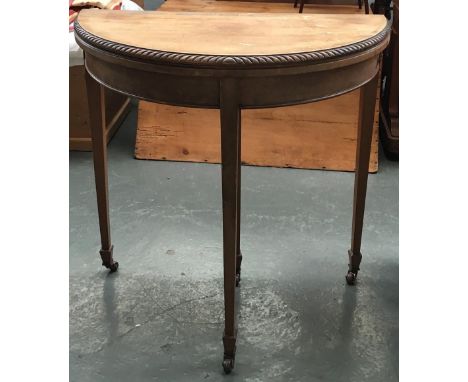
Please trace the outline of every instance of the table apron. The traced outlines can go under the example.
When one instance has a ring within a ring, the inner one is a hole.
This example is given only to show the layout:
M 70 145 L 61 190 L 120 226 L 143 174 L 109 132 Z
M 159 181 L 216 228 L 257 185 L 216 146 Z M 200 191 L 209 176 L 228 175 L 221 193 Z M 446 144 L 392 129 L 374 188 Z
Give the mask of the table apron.
M 271 76 L 247 77 L 236 77 L 240 92 L 240 107 L 245 108 L 262 108 L 292 105 L 313 102 L 337 96 L 348 92 L 360 87 L 369 81 L 377 74 L 379 67 L 379 54 L 366 60 L 350 65 L 324 71 L 315 71 L 304 73 L 288 73 L 288 69 L 281 74 Z M 220 108 L 220 84 L 225 78 L 202 76 L 191 76 L 175 73 L 148 71 L 103 60 L 87 53 L 85 62 L 88 72 L 101 84 L 123 94 L 152 102 L 178 106 L 208 108 Z

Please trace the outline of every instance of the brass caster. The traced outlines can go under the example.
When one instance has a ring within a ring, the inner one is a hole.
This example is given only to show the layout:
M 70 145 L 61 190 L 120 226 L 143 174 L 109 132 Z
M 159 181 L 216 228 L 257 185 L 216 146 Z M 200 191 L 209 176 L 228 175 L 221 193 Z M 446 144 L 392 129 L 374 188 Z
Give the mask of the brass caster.
M 228 374 L 230 374 L 234 367 L 234 359 L 232 358 L 225 358 L 223 361 L 222 365 L 225 373 Z
M 113 273 L 117 271 L 119 266 L 119 263 L 117 262 L 115 262 L 111 265 L 106 267 L 109 269 L 110 269 L 110 273 Z
M 118 268 L 119 264 L 119 263 L 114 261 L 113 258 L 113 245 L 108 249 L 103 249 L 99 250 L 102 261 L 102 265 L 109 269 L 110 269 L 110 273 L 116 272 Z
M 357 272 L 348 271 L 348 272 L 345 278 L 348 285 L 355 285 L 357 277 Z
M 118 272 L 117 271 L 118 268 L 119 270 L 119 264 L 117 261 L 109 267 L 110 271 L 110 273 Z

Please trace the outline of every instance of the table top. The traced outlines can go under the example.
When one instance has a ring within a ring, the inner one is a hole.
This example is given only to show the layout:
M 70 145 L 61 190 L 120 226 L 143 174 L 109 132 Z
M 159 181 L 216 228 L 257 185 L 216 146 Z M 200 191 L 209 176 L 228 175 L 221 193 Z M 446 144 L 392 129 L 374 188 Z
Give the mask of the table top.
M 322 62 L 347 56 L 359 54 L 381 44 L 388 36 L 390 25 L 383 15 L 328 14 L 283 14 L 243 13 L 169 12 L 145 12 L 90 10 L 82 10 L 79 15 L 75 28 L 77 37 L 89 46 L 121 55 L 150 61 L 209 66 L 253 66 L 257 65 L 266 66 L 301 64 L 313 62 Z

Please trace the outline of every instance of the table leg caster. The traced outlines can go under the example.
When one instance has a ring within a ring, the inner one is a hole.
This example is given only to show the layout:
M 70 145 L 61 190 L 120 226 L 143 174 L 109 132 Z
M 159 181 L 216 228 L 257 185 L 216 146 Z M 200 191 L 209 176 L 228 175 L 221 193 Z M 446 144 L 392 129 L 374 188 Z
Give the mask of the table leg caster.
M 232 336 L 228 336 L 224 335 L 223 338 L 224 353 L 222 354 L 224 355 L 222 365 L 225 373 L 228 374 L 233 370 L 236 351 L 236 335 Z M 237 330 L 234 331 L 237 332 Z
M 234 367 L 234 359 L 233 357 L 225 356 L 222 364 L 224 371 L 226 374 L 230 374 Z
M 348 285 L 355 285 L 357 277 L 357 270 L 356 272 L 348 271 L 348 272 L 345 278 Z
M 116 272 L 118 269 L 119 263 L 117 262 L 112 263 L 114 264 L 109 265 L 105 265 L 110 271 L 110 273 Z
M 108 250 L 100 250 L 100 253 L 102 261 L 102 265 L 109 269 L 111 274 L 117 271 L 119 266 L 119 263 L 114 261 L 113 258 L 113 246 Z
M 359 252 L 354 253 L 351 249 L 348 252 L 349 261 L 348 266 L 348 272 L 345 278 L 348 285 L 355 285 L 359 268 L 362 258 L 362 254 Z
M 239 250 L 239 252 L 236 258 L 236 287 L 238 287 L 240 283 L 241 277 L 241 268 L 242 258 L 242 254 Z

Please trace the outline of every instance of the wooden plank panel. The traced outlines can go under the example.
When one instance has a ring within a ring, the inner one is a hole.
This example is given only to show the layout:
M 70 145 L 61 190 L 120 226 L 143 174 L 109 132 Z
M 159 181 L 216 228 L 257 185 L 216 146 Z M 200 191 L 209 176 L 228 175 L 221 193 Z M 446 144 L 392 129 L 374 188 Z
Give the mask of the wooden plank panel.
M 242 110 L 242 142 L 243 148 L 242 161 L 246 164 L 265 166 L 354 171 L 358 113 L 359 91 L 355 91 L 346 95 L 313 104 L 300 105 L 269 109 Z M 135 156 L 140 159 L 169 160 L 220 163 L 220 133 L 219 110 L 196 109 L 154 104 L 142 101 L 139 106 L 138 127 Z M 378 168 L 378 139 L 377 118 L 375 121 L 370 168 L 370 172 L 376 172 Z

